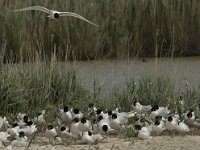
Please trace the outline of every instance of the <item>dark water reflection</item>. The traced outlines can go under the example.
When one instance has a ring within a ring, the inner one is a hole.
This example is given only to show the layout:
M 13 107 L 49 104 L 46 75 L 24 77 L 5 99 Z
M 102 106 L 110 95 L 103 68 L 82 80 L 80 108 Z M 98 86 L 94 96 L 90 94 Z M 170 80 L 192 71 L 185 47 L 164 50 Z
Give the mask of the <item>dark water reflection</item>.
M 143 76 L 159 74 L 164 74 L 170 78 L 175 84 L 176 90 L 183 90 L 185 87 L 185 77 L 188 82 L 190 87 L 194 86 L 198 86 L 200 83 L 200 57 L 188 57 L 186 58 L 177 58 L 169 59 L 163 58 L 159 59 L 147 58 L 147 62 L 143 62 L 143 61 L 139 59 L 127 60 L 103 60 L 99 61 L 75 62 L 69 64 L 69 67 L 75 69 L 79 76 L 91 91 L 93 90 L 93 82 L 95 78 L 99 83 L 101 87 L 101 93 L 103 97 L 107 99 L 111 97 L 112 93 L 112 89 L 117 88 L 122 88 L 125 84 L 127 79 L 133 78 L 137 81 Z

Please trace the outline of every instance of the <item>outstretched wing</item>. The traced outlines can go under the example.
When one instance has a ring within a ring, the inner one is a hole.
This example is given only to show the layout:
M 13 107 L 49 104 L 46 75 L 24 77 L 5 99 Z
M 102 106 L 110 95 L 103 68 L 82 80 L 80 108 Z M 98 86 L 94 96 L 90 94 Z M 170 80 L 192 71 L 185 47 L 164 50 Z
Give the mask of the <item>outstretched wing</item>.
M 59 15 L 62 16 L 71 16 L 77 18 L 78 18 L 91 24 L 95 26 L 99 27 L 99 26 L 92 22 L 83 17 L 78 14 L 70 12 L 60 12 Z
M 12 10 L 15 12 L 22 11 L 32 10 L 36 10 L 44 12 L 50 14 L 51 12 L 52 11 L 44 7 L 40 6 L 30 6 L 32 7 L 28 7 L 16 10 Z

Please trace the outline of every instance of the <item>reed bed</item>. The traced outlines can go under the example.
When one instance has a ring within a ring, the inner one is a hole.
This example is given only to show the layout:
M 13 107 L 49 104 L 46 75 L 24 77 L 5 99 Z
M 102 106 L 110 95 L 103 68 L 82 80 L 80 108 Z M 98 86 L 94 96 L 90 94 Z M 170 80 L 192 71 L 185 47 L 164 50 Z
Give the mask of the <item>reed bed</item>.
M 174 83 L 167 77 L 163 75 L 151 76 L 145 76 L 136 82 L 134 79 L 128 79 L 124 88 L 113 89 L 113 94 L 112 99 L 106 100 L 101 97 L 101 88 L 97 79 L 94 80 L 94 87 L 93 92 L 88 92 L 90 91 L 79 78 L 75 71 L 68 69 L 67 65 L 56 60 L 52 60 L 51 62 L 43 62 L 20 64 L 3 64 L 0 76 L 0 115 L 14 114 L 21 112 L 25 112 L 33 115 L 43 109 L 49 110 L 49 112 L 57 110 L 65 105 L 75 108 L 81 108 L 82 111 L 87 111 L 89 103 L 93 103 L 104 110 L 119 108 L 120 111 L 131 111 L 131 104 L 136 100 L 140 100 L 142 104 L 148 105 L 152 105 L 156 104 L 160 106 L 168 106 L 174 113 L 177 109 L 179 100 L 183 100 L 186 108 L 191 108 L 200 110 L 199 106 L 200 92 L 200 86 L 196 88 L 191 88 L 185 87 L 185 91 L 174 91 Z
M 38 54 L 42 59 L 51 58 L 52 53 L 56 54 L 58 59 L 62 60 L 84 60 L 91 59 L 114 58 L 129 58 L 137 56 L 177 56 L 200 55 L 200 49 L 200 4 L 200 0 L 122 0 L 118 1 L 114 0 L 81 0 L 77 1 L 71 0 L 57 0 L 59 1 L 47 0 L 38 1 L 32 0 L 0 0 L 0 39 L 6 39 L 8 43 L 4 58 L 6 62 L 35 61 Z M 13 13 L 12 10 L 33 5 L 40 5 L 52 9 L 63 11 L 71 11 L 79 14 L 100 26 L 99 29 L 75 18 L 68 17 L 57 20 L 49 20 L 44 13 L 36 11 L 21 12 Z

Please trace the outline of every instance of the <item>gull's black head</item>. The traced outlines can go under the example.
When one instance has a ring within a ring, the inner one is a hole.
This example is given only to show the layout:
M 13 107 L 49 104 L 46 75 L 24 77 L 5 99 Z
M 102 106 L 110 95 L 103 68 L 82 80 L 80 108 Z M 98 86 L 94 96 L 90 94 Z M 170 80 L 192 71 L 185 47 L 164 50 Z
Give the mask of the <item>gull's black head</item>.
M 66 127 L 62 126 L 60 129 L 60 131 L 65 131 L 66 129 Z
M 112 115 L 112 111 L 110 109 L 108 112 L 109 117 L 110 116 Z
M 93 134 L 89 131 L 88 130 L 88 135 L 91 136 Z
M 19 137 L 24 137 L 25 135 L 26 134 L 22 131 L 23 132 L 19 132 Z
M 40 114 L 39 112 L 37 116 L 40 117 L 38 116 L 42 115 L 41 111 Z
M 94 106 L 93 102 L 92 104 L 91 102 L 88 106 L 90 107 L 88 108 L 93 108 Z
M 76 123 L 80 122 L 79 121 L 79 118 L 74 118 L 73 122 Z
M 69 108 L 68 110 L 68 106 L 64 106 L 64 110 L 63 108 L 64 112 L 68 112 Z
M 102 129 L 105 133 L 108 129 L 108 126 L 107 125 L 103 125 L 102 128 Z
M 19 125 L 16 123 L 12 124 L 12 126 L 13 128 Z
M 151 111 L 155 111 L 159 109 L 159 106 L 158 105 L 154 105 L 151 110 Z
M 23 118 L 23 122 L 27 122 L 26 123 L 28 122 L 28 116 L 26 114 Z
M 82 124 L 86 123 L 87 120 L 84 116 L 81 120 L 81 123 L 84 123 Z
M 48 127 L 48 130 L 52 130 L 53 129 L 53 125 L 48 125 L 47 129 Z
M 97 121 L 99 121 L 103 119 L 103 116 L 99 115 L 101 116 L 98 116 Z
M 156 116 L 155 119 L 161 121 L 162 120 L 162 116 Z
M 154 125 L 158 126 L 159 124 L 160 126 L 160 121 L 159 120 L 155 120 Z
M 187 114 L 187 117 L 190 118 L 192 117 L 192 112 L 190 110 Z
M 33 125 L 33 122 L 32 121 L 28 121 L 26 124 L 29 126 Z
M 59 19 L 59 15 L 60 17 L 59 13 L 54 13 L 54 17 L 55 19 Z
M 168 116 L 168 121 L 171 122 L 172 122 L 173 118 L 172 116 Z
M 141 130 L 142 126 L 140 125 L 135 125 L 135 129 L 137 130 Z
M 97 114 L 98 116 L 102 111 L 102 109 L 100 107 L 99 110 L 98 108 L 96 112 Z
M 115 113 L 112 114 L 112 119 L 117 119 L 117 114 Z
M 77 108 L 76 108 L 72 111 L 76 114 L 79 114 L 80 110 Z

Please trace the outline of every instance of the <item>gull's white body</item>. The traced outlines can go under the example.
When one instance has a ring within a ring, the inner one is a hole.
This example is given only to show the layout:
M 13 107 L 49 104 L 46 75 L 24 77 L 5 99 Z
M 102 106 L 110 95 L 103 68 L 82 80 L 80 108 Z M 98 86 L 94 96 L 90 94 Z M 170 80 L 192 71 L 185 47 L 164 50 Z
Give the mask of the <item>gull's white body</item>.
M 92 129 L 92 125 L 90 121 L 88 120 L 87 119 L 86 123 L 79 122 L 78 127 L 78 129 L 82 132 L 91 131 Z
M 110 127 L 115 130 L 120 131 L 124 128 L 124 123 L 126 122 L 123 122 L 119 117 L 115 119 L 111 119 L 110 123 Z M 125 121 L 125 120 L 124 119 L 124 121 Z
M 14 140 L 11 142 L 11 146 L 16 147 L 27 147 L 29 142 L 28 141 L 18 140 Z
M 72 120 L 72 115 L 71 111 L 64 112 L 62 108 L 60 111 L 61 117 L 61 122 L 67 125 L 71 124 Z
M 16 12 L 21 11 L 36 10 L 44 12 L 50 15 L 46 16 L 53 19 L 57 19 L 61 16 L 69 16 L 81 19 L 81 20 L 86 21 L 86 22 L 98 27 L 99 26 L 95 24 L 83 17 L 78 14 L 71 12 L 61 12 L 54 10 L 50 10 L 44 7 L 40 6 L 30 6 L 32 7 L 21 8 L 23 9 L 13 10 Z
M 178 121 L 177 118 L 173 117 L 171 118 L 173 118 L 171 122 L 169 121 L 168 120 L 167 118 L 166 120 L 166 124 L 165 122 L 166 128 L 166 129 L 170 131 L 174 131 L 178 125 Z
M 37 129 L 36 125 L 30 125 L 32 126 L 28 126 L 24 128 L 22 128 L 17 130 L 18 134 L 20 132 L 24 132 L 26 136 L 30 136 L 34 134 L 32 133 L 34 133 L 38 130 Z
M 153 131 L 156 135 L 160 135 L 166 128 L 164 122 L 161 120 L 159 125 L 152 124 L 152 133 Z
M 106 118 L 101 120 L 98 122 L 99 130 L 100 128 L 100 133 L 105 134 L 103 133 L 111 134 L 115 134 L 119 132 L 115 130 L 110 127 L 110 119 L 108 118 Z M 104 131 L 103 128 L 104 125 L 107 126 L 107 131 Z
M 66 127 L 66 129 L 62 131 L 60 131 L 60 132 L 61 137 L 65 138 L 64 137 L 70 138 L 75 136 L 71 133 L 70 134 L 69 127 Z
M 181 133 L 189 132 L 190 130 L 188 126 L 182 121 L 183 122 L 180 122 L 176 128 L 176 132 L 177 131 Z
M 82 117 L 83 119 L 83 114 L 80 110 L 78 114 L 77 114 L 72 111 L 72 118 L 75 119 L 73 118 L 78 118 L 80 120 Z
M 40 115 L 34 118 L 33 121 L 35 124 L 40 125 L 45 123 L 45 119 L 44 116 L 46 112 L 45 110 L 42 110 Z
M 7 139 L 10 135 L 6 132 L 0 132 L 0 147 L 4 147 L 4 143 L 8 141 L 8 139 Z
M 141 130 L 138 131 L 138 138 L 141 139 L 147 139 L 151 137 L 151 129 L 152 131 L 151 126 L 147 127 L 142 127 Z
M 9 122 L 8 122 L 6 117 L 2 118 L 0 115 L 0 129 L 5 128 L 6 130 L 9 126 L 10 128 Z
M 90 143 L 96 142 L 102 139 L 103 137 L 99 134 L 95 134 L 89 135 L 89 133 L 87 132 L 83 132 L 83 135 L 81 139 L 83 143 L 92 144 Z
M 195 120 L 195 113 L 194 112 L 190 112 L 192 115 L 193 116 L 189 117 L 187 115 L 189 112 L 188 110 L 185 114 L 184 112 L 184 119 L 185 123 L 189 125 L 190 126 L 194 124 Z
M 45 134 L 45 136 L 49 139 L 49 143 L 51 143 L 51 145 L 54 141 L 56 136 L 58 135 L 56 130 L 55 129 L 55 128 L 52 129 L 48 130 L 50 129 L 46 129 Z
M 149 113 L 151 110 L 152 106 L 151 105 L 147 105 L 145 106 L 140 104 L 140 102 L 136 102 L 134 107 L 134 105 L 132 105 L 133 110 L 135 110 L 138 114 L 145 113 Z
M 79 122 L 75 123 L 73 122 L 70 127 L 70 134 L 71 132 L 74 136 L 74 137 L 78 139 L 80 136 L 81 132 L 78 127 Z
M 92 138 L 92 135 L 89 135 L 88 132 L 83 132 L 83 134 L 81 140 L 84 144 L 85 143 L 90 144 L 94 142 Z
M 154 111 L 152 111 L 150 115 L 152 119 L 155 119 L 156 116 L 160 116 L 164 117 L 168 115 L 170 112 L 167 107 L 159 107 L 159 109 Z

